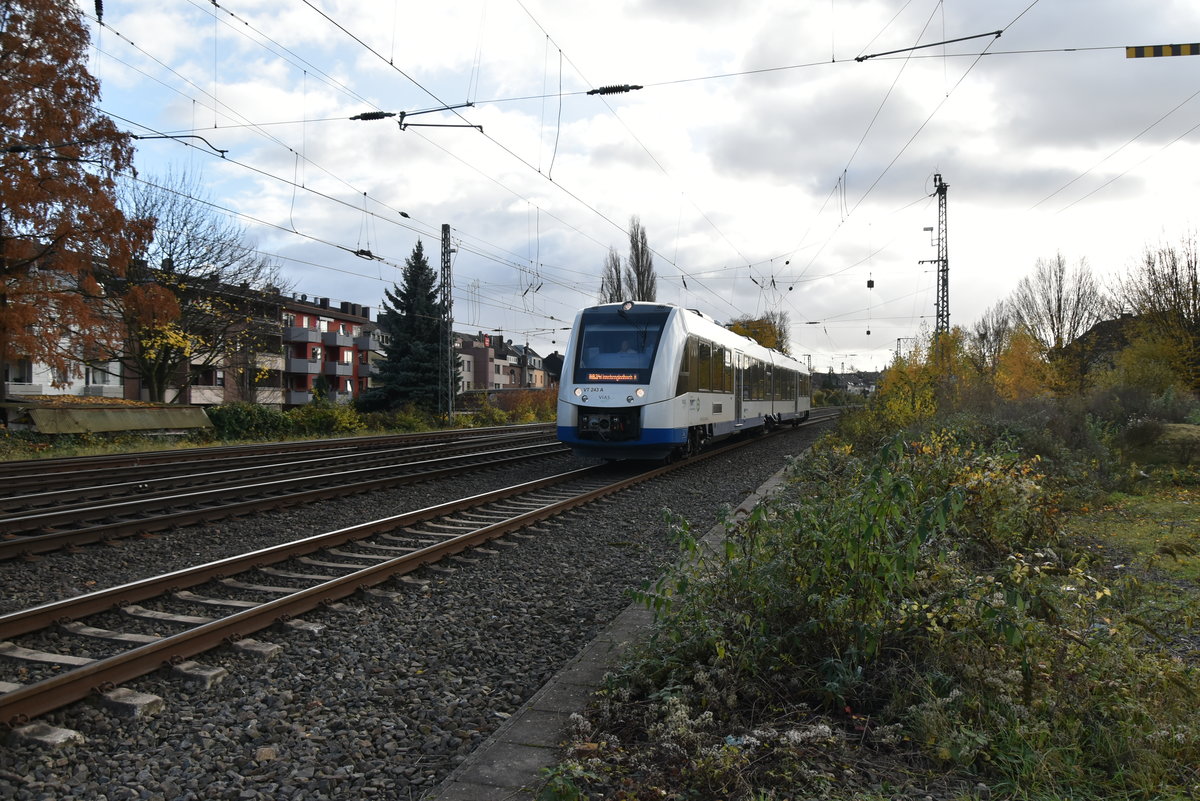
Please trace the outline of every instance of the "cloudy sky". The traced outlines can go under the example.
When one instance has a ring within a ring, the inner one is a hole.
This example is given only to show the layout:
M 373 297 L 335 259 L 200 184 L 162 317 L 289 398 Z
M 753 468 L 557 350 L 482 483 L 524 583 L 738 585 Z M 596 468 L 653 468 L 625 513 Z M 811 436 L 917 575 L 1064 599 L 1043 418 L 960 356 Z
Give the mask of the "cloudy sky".
M 260 251 L 275 256 L 295 292 L 377 306 L 419 238 L 436 269 L 443 223 L 451 226 L 456 329 L 494 331 L 546 353 L 563 347 L 573 313 L 597 299 L 601 268 L 610 247 L 626 255 L 628 221 L 637 215 L 647 232 L 658 277 L 658 299 L 698 309 L 722 321 L 779 310 L 790 315 L 792 352 L 812 355 L 814 369 L 882 369 L 902 338 L 918 336 L 934 324 L 936 246 L 927 228 L 937 226 L 936 174 L 947 184 L 951 323 L 968 326 L 1047 256 L 1085 259 L 1104 280 L 1123 274 L 1149 244 L 1176 242 L 1193 228 L 1199 171 L 1200 57 L 1126 59 L 1125 46 L 1200 42 L 1200 3 L 1113 0 L 835 0 L 734 2 L 711 0 L 440 0 L 107 0 L 98 26 L 95 0 L 79 0 L 93 27 L 92 68 L 103 84 L 102 108 L 133 134 L 204 137 L 139 140 L 137 166 L 143 180 L 185 170 L 201 178 L 209 202 L 245 225 Z M 625 83 L 643 87 L 629 93 L 588 95 L 589 90 Z M 378 110 L 398 116 L 362 122 L 349 117 Z

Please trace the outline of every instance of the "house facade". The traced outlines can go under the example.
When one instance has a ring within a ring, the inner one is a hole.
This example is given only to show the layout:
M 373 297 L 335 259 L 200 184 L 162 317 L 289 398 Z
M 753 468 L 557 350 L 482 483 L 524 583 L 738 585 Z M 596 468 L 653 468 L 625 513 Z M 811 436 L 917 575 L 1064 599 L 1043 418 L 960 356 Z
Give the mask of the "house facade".
M 292 407 L 309 403 L 315 395 L 321 395 L 335 402 L 348 402 L 370 387 L 373 363 L 383 348 L 371 337 L 375 327 L 370 319 L 370 307 L 348 302 L 333 303 L 329 298 L 300 296 L 282 299 L 281 308 L 283 363 L 282 375 L 283 407 Z
M 317 395 L 338 403 L 349 402 L 377 383 L 379 362 L 384 358 L 389 336 L 371 316 L 371 307 L 323 297 L 258 293 L 246 302 L 254 307 L 248 317 L 262 330 L 256 331 L 254 351 L 228 355 L 219 359 L 196 357 L 188 381 L 182 372 L 178 383 L 166 397 L 176 403 L 207 406 L 237 401 L 253 402 L 277 408 L 291 408 L 307 404 Z M 530 389 L 543 389 L 551 384 L 543 358 L 530 345 L 519 345 L 497 333 L 455 333 L 453 340 L 459 367 L 458 392 Z M 61 376 L 24 358 L 4 364 L 5 395 L 67 395 L 121 397 L 134 400 L 147 400 L 141 381 L 118 361 L 84 365 L 80 376 Z

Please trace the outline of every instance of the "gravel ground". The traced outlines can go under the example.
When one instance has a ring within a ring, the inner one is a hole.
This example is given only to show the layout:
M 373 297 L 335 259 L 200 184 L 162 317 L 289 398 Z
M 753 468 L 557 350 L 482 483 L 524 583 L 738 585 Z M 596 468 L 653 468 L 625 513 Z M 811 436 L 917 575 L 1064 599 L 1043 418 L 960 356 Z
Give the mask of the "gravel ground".
M 543 524 L 541 533 L 475 562 L 456 562 L 452 571 L 424 568 L 415 576 L 429 580 L 423 586 L 393 580 L 380 588 L 402 593 L 396 602 L 358 594 L 339 606 L 304 616 L 327 627 L 317 636 L 271 629 L 255 636 L 284 645 L 282 654 L 264 662 L 223 648 L 199 660 L 228 669 L 229 677 L 209 690 L 190 690 L 162 671 L 126 685 L 165 698 L 165 710 L 147 719 L 120 719 L 91 704 L 78 704 L 45 717 L 45 722 L 81 732 L 85 742 L 53 751 L 15 742 L 0 750 L 0 799 L 176 800 L 223 799 L 417 799 L 436 784 L 629 603 L 628 591 L 656 577 L 676 555 L 661 514 L 668 507 L 702 531 L 716 521 L 723 507 L 737 504 L 813 439 L 812 428 L 769 439 L 731 456 L 698 465 Z M 564 458 L 549 466 L 497 470 L 463 479 L 397 489 L 170 532 L 118 546 L 97 546 L 32 562 L 0 563 L 4 591 L 0 611 L 7 611 L 363 521 L 453 499 L 593 462 Z

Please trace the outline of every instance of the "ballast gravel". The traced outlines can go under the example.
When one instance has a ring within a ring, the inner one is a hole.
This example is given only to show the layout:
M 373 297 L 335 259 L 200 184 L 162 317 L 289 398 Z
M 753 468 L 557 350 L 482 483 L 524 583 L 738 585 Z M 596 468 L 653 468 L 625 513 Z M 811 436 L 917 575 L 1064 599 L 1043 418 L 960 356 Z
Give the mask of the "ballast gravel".
M 0 799 L 118 801 L 418 799 L 432 788 L 630 603 L 630 591 L 656 578 L 679 556 L 664 518 L 666 508 L 703 532 L 812 441 L 819 431 L 812 427 L 765 439 L 724 458 L 707 461 L 546 522 L 533 537 L 509 538 L 518 545 L 413 573 L 424 584 L 394 580 L 381 585 L 394 599 L 361 593 L 303 619 L 325 626 L 317 635 L 276 628 L 253 635 L 284 646 L 276 657 L 261 660 L 225 647 L 201 656 L 199 662 L 228 669 L 227 679 L 207 689 L 190 688 L 163 670 L 129 683 L 128 688 L 162 697 L 166 707 L 155 715 L 124 719 L 93 703 L 76 704 L 46 716 L 43 722 L 80 732 L 83 743 L 53 749 L 13 740 L 0 749 Z M 565 457 L 555 461 L 313 504 L 164 533 L 150 539 L 45 556 L 41 561 L 0 563 L 1 613 L 445 501 L 595 462 Z

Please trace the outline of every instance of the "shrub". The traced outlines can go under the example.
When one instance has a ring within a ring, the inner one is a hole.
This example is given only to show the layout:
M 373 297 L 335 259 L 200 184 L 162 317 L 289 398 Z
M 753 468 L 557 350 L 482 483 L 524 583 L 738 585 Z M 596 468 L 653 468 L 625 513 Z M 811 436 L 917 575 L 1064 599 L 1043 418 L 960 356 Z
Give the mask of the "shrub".
M 472 427 L 483 427 L 504 425 L 510 422 L 509 414 L 493 404 L 484 396 L 477 409 L 467 416 L 467 424 Z
M 1200 725 L 1191 712 L 1200 684 L 1179 660 L 1149 646 L 1147 616 L 1113 601 L 1130 595 L 1121 586 L 1107 587 L 1092 574 L 1086 560 L 1055 541 L 1054 496 L 1046 487 L 1041 460 L 1023 457 L 995 426 L 978 429 L 965 424 L 894 439 L 865 457 L 831 435 L 796 465 L 792 483 L 728 534 L 722 550 L 701 550 L 685 525 L 678 527 L 687 558 L 673 573 L 640 594 L 655 611 L 660 626 L 628 676 L 631 700 L 648 704 L 664 693 L 703 702 L 717 719 L 710 728 L 726 731 L 749 712 L 786 715 L 786 709 L 806 705 L 862 723 L 852 736 L 869 743 L 886 731 L 923 746 L 930 761 L 978 775 L 1000 790 L 1046 796 L 1103 797 L 1184 793 L 1195 780 L 1190 768 L 1200 760 Z M 697 745 L 692 761 L 708 752 Z
M 429 414 L 413 406 L 408 406 L 401 409 L 393 409 L 360 413 L 360 418 L 367 429 L 381 431 L 394 431 L 403 432 L 424 431 L 436 428 L 437 421 Z
M 206 413 L 214 427 L 214 433 L 217 438 L 223 440 L 260 440 L 267 441 L 284 439 L 294 433 L 294 423 L 284 412 L 258 404 L 246 402 L 235 402 L 207 408 Z
M 312 436 L 325 436 L 356 433 L 365 429 L 365 424 L 355 409 L 350 405 L 332 403 L 327 401 L 315 400 L 309 404 L 289 410 L 285 414 L 291 421 L 297 433 Z
M 498 404 L 507 414 L 507 422 L 520 423 L 530 423 L 555 420 L 557 412 L 557 392 L 552 387 L 538 390 L 529 389 L 511 393 L 506 393 L 500 397 Z

